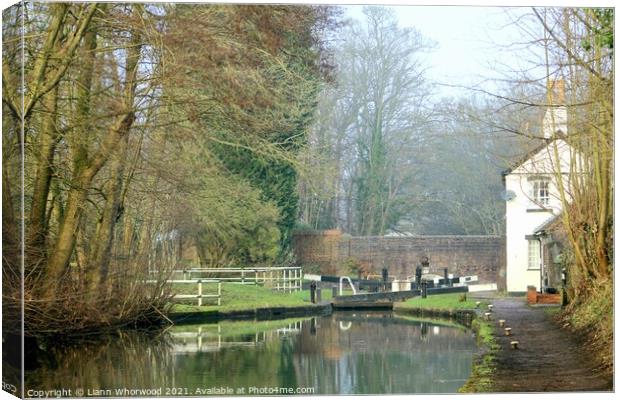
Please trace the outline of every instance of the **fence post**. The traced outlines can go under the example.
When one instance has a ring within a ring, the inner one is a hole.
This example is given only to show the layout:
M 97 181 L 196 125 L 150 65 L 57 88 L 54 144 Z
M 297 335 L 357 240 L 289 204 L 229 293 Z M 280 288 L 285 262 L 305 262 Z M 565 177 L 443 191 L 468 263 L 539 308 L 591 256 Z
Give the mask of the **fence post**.
M 199 278 L 198 283 L 198 306 L 202 306 L 202 282 Z
M 221 281 L 218 281 L 218 292 L 217 305 L 220 306 L 221 304 Z
M 317 286 L 315 281 L 312 281 L 310 285 L 310 302 L 314 304 L 317 303 L 316 296 L 316 292 Z
M 254 279 L 255 283 L 253 284 L 258 285 L 258 270 L 254 270 L 254 275 L 255 273 Z
M 245 271 L 243 268 L 241 272 L 242 284 L 246 283 L 245 282 Z

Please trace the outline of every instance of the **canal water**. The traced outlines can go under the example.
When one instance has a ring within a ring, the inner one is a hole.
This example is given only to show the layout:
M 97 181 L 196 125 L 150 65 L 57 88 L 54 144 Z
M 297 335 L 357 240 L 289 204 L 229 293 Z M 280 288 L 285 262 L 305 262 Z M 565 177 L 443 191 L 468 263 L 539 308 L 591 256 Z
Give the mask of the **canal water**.
M 462 326 L 445 321 L 417 319 L 388 312 L 357 312 L 337 312 L 329 316 L 271 321 L 223 321 L 211 324 L 176 326 L 159 333 L 124 332 L 103 339 L 82 340 L 74 345 L 64 345 L 60 348 L 49 347 L 40 352 L 35 367 L 26 371 L 26 394 L 36 395 L 44 391 L 65 389 L 64 395 L 103 396 L 174 396 L 296 394 L 362 394 L 455 393 L 471 374 L 472 359 L 477 350 L 472 332 Z

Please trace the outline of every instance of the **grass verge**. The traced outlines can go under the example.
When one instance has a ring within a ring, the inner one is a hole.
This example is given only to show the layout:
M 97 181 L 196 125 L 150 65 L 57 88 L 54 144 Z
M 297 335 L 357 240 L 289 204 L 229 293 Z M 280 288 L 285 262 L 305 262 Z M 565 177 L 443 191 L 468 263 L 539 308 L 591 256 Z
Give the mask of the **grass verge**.
M 249 310 L 272 307 L 294 307 L 311 305 L 309 304 L 309 291 L 301 291 L 289 293 L 278 292 L 266 287 L 255 285 L 242 285 L 230 283 L 222 283 L 221 306 L 217 306 L 214 299 L 206 299 L 207 304 L 202 306 L 194 304 L 174 304 L 171 309 L 171 312 L 193 312 L 200 311 L 204 312 L 215 311 L 225 312 Z M 186 285 L 183 287 L 173 288 L 176 293 L 182 293 L 186 294 L 197 293 L 196 287 L 192 285 L 191 289 Z M 203 284 L 203 294 L 217 294 L 217 284 Z M 322 291 L 324 300 L 326 291 Z
M 493 391 L 493 375 L 495 371 L 495 363 L 496 355 L 499 350 L 499 346 L 493 334 L 493 327 L 490 323 L 477 317 L 472 323 L 472 328 L 476 333 L 478 344 L 482 349 L 482 353 L 474 363 L 472 369 L 472 374 L 464 385 L 459 389 L 459 393 L 487 393 Z
M 603 282 L 598 282 L 583 299 L 568 306 L 556 315 L 565 328 L 569 329 L 584 339 L 585 345 L 596 360 L 601 365 L 601 369 L 611 376 L 614 368 L 614 358 L 613 347 L 614 337 L 613 332 L 614 328 L 613 285 L 611 279 Z
M 448 294 L 442 294 L 427 296 L 426 298 L 416 297 L 400 303 L 395 303 L 395 309 L 417 309 L 440 310 L 444 310 L 449 311 L 453 310 L 476 309 L 476 301 L 466 294 L 464 293 L 450 293 Z M 483 301 L 481 301 L 480 307 L 486 307 L 487 303 Z

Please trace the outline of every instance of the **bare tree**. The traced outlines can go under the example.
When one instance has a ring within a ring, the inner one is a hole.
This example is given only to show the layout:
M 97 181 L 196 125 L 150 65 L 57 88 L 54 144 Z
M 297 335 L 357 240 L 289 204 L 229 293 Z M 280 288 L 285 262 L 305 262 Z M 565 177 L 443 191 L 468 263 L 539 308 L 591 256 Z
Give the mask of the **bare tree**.
M 330 186 L 332 224 L 337 224 L 356 234 L 382 234 L 396 223 L 405 212 L 406 204 L 401 201 L 405 186 L 411 183 L 415 169 L 411 160 L 419 149 L 419 137 L 429 119 L 430 111 L 424 107 L 430 87 L 425 79 L 420 55 L 431 47 L 417 31 L 399 27 L 392 11 L 385 8 L 367 6 L 364 10 L 365 20 L 363 24 L 354 23 L 343 33 L 346 39 L 337 51 L 336 60 L 339 70 L 336 87 L 328 96 L 333 98 L 326 102 L 333 108 L 326 112 L 327 123 L 323 120 L 315 128 L 317 150 L 329 145 L 332 153 L 329 157 L 340 172 L 338 178 Z M 308 195 L 313 196 L 317 191 L 309 191 Z

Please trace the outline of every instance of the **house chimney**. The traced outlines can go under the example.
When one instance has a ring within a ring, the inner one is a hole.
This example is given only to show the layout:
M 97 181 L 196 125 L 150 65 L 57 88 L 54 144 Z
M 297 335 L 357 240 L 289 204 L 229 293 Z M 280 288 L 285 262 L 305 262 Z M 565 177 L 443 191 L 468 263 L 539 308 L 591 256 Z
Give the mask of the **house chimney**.
M 560 78 L 555 80 L 548 80 L 547 83 L 548 98 L 551 100 L 550 104 L 558 105 L 565 104 L 565 83 L 564 79 Z
M 548 104 L 543 121 L 543 137 L 547 139 L 555 138 L 558 133 L 561 136 L 567 134 L 567 110 L 565 104 L 565 82 L 562 78 L 554 80 L 547 80 L 547 100 Z

